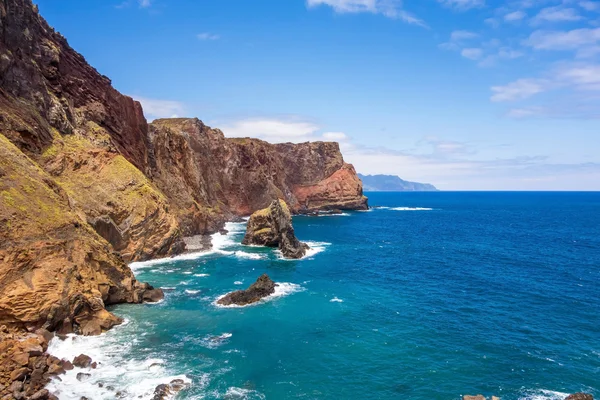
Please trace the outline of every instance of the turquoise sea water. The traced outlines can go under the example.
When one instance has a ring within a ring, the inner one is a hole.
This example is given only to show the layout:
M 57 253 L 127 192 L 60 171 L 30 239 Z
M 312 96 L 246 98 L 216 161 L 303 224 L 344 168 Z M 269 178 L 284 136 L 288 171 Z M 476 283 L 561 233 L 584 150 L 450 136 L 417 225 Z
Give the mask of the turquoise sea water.
M 274 250 L 238 245 L 243 236 L 244 224 L 229 224 L 229 236 L 216 236 L 214 252 L 192 258 L 134 265 L 138 279 L 166 289 L 166 299 L 158 305 L 121 305 L 112 310 L 129 322 L 99 338 L 79 338 L 51 346 L 56 354 L 87 352 L 102 363 L 89 380 L 80 383 L 70 376 L 54 384 L 65 400 L 86 394 L 91 398 L 114 398 L 105 383 L 121 389 L 124 398 L 147 397 L 157 384 L 184 375 L 192 385 L 177 397 L 181 399 L 456 399 L 465 394 L 497 395 L 506 400 L 564 398 L 564 393 L 586 391 L 600 397 L 600 193 L 368 193 L 371 205 L 383 207 L 366 212 L 350 212 L 342 216 L 293 218 L 297 236 L 317 249 L 308 258 L 297 261 L 282 260 Z M 276 296 L 263 303 L 243 308 L 221 308 L 214 305 L 215 299 L 229 291 L 245 288 L 264 272 L 281 285 Z

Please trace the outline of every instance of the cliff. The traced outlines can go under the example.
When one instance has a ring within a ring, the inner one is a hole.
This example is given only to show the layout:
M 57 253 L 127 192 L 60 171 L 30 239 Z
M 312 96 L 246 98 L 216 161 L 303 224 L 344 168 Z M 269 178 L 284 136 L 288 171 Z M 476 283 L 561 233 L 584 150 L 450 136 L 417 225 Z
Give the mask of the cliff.
M 221 131 L 208 127 L 197 119 L 160 120 L 148 126 L 139 103 L 115 90 L 107 77 L 101 75 L 67 44 L 66 39 L 49 27 L 30 0 L 0 0 L 0 324 L 29 329 L 44 327 L 50 330 L 96 334 L 118 323 L 119 319 L 104 309 L 109 304 L 157 299 L 161 295 L 147 285 L 136 281 L 126 262 L 177 254 L 184 250 L 183 235 L 215 232 L 231 217 L 250 214 L 279 198 L 288 202 L 293 212 L 332 208 L 366 208 L 362 186 L 352 167 L 344 162 L 336 143 L 314 143 L 274 145 L 255 139 L 226 139 Z
M 362 180 L 365 191 L 439 191 L 436 187 L 430 184 L 406 181 L 394 175 L 366 175 L 358 174 L 358 177 Z
M 362 184 L 351 165 L 345 163 L 337 143 L 325 142 L 274 145 L 258 139 L 244 138 L 225 138 L 222 131 L 208 127 L 198 119 L 181 118 L 177 119 L 159 119 L 150 124 L 150 136 L 152 161 L 151 174 L 152 179 L 168 198 L 186 235 L 214 232 L 223 219 L 235 215 L 248 215 L 257 210 L 265 208 L 275 199 L 283 199 L 294 213 L 333 209 L 363 209 L 367 207 L 367 200 L 362 193 Z

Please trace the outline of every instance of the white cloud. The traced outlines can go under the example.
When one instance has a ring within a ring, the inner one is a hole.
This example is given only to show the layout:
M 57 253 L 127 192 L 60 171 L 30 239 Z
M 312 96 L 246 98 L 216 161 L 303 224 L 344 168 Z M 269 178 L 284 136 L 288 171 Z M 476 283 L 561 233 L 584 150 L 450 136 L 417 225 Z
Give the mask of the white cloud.
M 565 82 L 565 84 L 571 85 L 578 90 L 600 90 L 600 65 L 590 64 L 575 64 L 561 67 L 556 74 L 556 78 L 561 81 Z
M 473 60 L 477 60 L 481 58 L 483 53 L 482 49 L 480 48 L 466 48 L 461 51 L 461 55 L 466 58 Z
M 529 46 L 539 50 L 576 50 L 584 46 L 594 45 L 600 42 L 600 28 L 591 29 L 589 28 L 583 28 L 567 31 L 550 31 L 540 30 L 534 31 L 524 43 Z
M 141 8 L 147 8 L 151 6 L 151 0 L 138 0 L 138 3 Z
M 259 117 L 257 118 L 250 118 L 231 121 L 220 124 L 224 133 L 228 137 L 245 137 L 258 138 L 273 143 L 282 143 L 287 142 L 298 143 L 310 141 L 335 141 L 343 144 L 349 141 L 349 137 L 343 132 L 328 132 L 320 133 L 321 127 L 315 123 L 301 119 L 297 117 L 282 117 L 278 118 L 268 117 Z
M 547 83 L 543 80 L 537 79 L 520 79 L 503 86 L 494 86 L 490 89 L 495 93 L 491 97 L 491 101 L 495 102 L 512 101 L 525 99 L 542 92 L 546 90 Z
M 425 22 L 408 12 L 402 9 L 402 2 L 399 0 L 307 0 L 307 6 L 310 8 L 321 6 L 328 6 L 338 13 L 365 13 L 380 14 L 393 19 L 398 19 L 410 24 L 417 25 L 423 27 L 427 27 Z
M 451 33 L 450 38 L 451 41 L 459 41 L 471 39 L 478 37 L 478 34 L 475 33 L 470 31 L 462 30 L 456 30 Z
M 588 11 L 595 11 L 600 10 L 600 3 L 596 1 L 580 1 L 579 4 L 582 8 Z
M 503 19 L 508 22 L 512 22 L 519 21 L 525 18 L 527 15 L 526 13 L 520 10 L 506 14 Z
M 322 136 L 324 140 L 333 141 L 344 141 L 348 139 L 347 135 L 345 133 L 341 132 L 324 132 Z
M 553 7 L 548 7 L 541 10 L 532 20 L 532 24 L 540 24 L 546 22 L 561 22 L 578 21 L 582 19 L 575 8 L 567 8 L 560 6 L 555 6 Z
M 132 96 L 133 98 L 141 103 L 146 117 L 149 121 L 159 118 L 173 118 L 185 115 L 185 107 L 182 103 L 177 101 L 153 99 L 137 96 Z
M 483 7 L 485 4 L 485 0 L 437 0 L 445 6 L 453 8 L 460 11 L 470 10 L 468 9 Z
M 204 32 L 206 33 L 201 33 L 197 35 L 197 38 L 200 40 L 216 40 L 220 39 L 220 35 L 208 33 L 209 32 Z

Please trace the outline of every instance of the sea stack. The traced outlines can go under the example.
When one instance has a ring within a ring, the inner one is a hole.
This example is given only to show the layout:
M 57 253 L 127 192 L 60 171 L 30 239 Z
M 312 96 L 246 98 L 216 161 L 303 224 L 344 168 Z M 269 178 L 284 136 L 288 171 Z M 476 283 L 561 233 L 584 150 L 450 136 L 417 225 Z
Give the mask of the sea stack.
M 251 304 L 257 302 L 266 297 L 273 294 L 277 285 L 271 280 L 267 274 L 264 274 L 258 278 L 256 282 L 251 285 L 248 289 L 229 293 L 217 301 L 218 304 L 225 305 L 237 305 L 242 306 Z
M 309 246 L 301 242 L 296 238 L 292 224 L 292 219 L 291 214 L 287 205 L 282 199 L 272 201 L 269 207 L 255 212 L 251 216 L 248 222 L 245 236 L 241 244 L 248 245 L 256 245 L 272 247 L 278 247 L 285 258 L 297 259 L 304 256 Z

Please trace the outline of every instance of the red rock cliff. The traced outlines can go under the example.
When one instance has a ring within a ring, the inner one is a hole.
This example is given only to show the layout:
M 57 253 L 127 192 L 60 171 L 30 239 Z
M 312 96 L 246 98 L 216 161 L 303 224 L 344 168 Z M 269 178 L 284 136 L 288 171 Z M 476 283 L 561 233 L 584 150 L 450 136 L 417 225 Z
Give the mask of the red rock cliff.
M 197 119 L 158 119 L 150 125 L 150 133 L 153 159 L 152 178 L 158 187 L 168 196 L 178 215 L 183 231 L 187 234 L 213 232 L 223 218 L 233 215 L 248 215 L 267 206 L 276 198 L 284 199 L 290 206 L 293 212 L 339 209 L 365 209 L 368 205 L 362 193 L 362 184 L 351 165 L 345 163 L 337 143 L 321 142 L 273 145 L 258 139 L 242 138 L 225 138 L 220 130 L 210 128 Z

